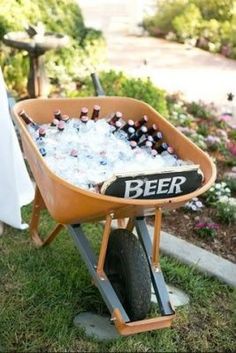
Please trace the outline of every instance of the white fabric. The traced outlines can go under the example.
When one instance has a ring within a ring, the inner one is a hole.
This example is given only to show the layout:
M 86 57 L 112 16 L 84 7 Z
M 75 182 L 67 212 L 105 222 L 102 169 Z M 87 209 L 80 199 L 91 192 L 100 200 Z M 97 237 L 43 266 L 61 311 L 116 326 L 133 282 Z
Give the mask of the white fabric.
M 7 95 L 1 68 L 0 69 L 0 221 L 19 229 L 24 229 L 28 226 L 22 223 L 21 212 L 20 208 L 33 200 L 34 194 L 34 190 L 33 185 L 29 177 L 24 161 L 14 128 L 14 126 L 9 113 Z

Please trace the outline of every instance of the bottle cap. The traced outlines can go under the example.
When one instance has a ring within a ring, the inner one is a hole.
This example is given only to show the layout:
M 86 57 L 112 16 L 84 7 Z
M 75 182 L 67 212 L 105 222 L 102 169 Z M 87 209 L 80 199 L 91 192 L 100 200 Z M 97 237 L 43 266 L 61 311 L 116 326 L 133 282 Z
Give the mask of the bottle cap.
M 156 157 L 157 153 L 158 154 L 157 150 L 153 149 L 151 151 L 151 155 L 154 157 Z
M 130 127 L 133 127 L 135 123 L 134 122 L 132 119 L 129 119 L 127 123 Z
M 46 134 L 46 129 L 44 127 L 40 127 L 38 131 L 39 135 L 39 136 L 44 137 Z
M 145 143 L 145 146 L 148 147 L 152 147 L 153 143 L 152 142 L 147 140 Z
M 167 149 L 167 151 L 169 154 L 173 154 L 174 152 L 174 151 L 173 147 L 169 146 Z
M 154 140 L 152 136 L 150 135 L 148 135 L 147 138 L 148 141 L 154 142 Z
M 93 109 L 97 111 L 100 111 L 101 107 L 98 105 L 94 105 Z
M 121 128 L 122 124 L 120 121 L 116 121 L 115 126 L 117 129 Z
M 137 142 L 133 140 L 131 140 L 130 143 L 130 147 L 133 149 L 137 147 Z
M 42 156 L 46 156 L 46 151 L 44 147 L 41 147 L 39 150 Z
M 72 149 L 70 153 L 71 156 L 73 157 L 77 157 L 78 155 L 78 151 L 76 149 Z
M 121 117 L 122 119 L 123 114 L 120 112 L 118 111 L 115 113 L 115 117 L 120 119 Z
M 142 133 L 147 133 L 147 129 L 148 130 L 146 126 L 141 126 L 140 131 L 141 129 Z
M 81 108 L 81 112 L 83 115 L 87 115 L 88 113 L 88 108 L 87 107 L 83 107 Z

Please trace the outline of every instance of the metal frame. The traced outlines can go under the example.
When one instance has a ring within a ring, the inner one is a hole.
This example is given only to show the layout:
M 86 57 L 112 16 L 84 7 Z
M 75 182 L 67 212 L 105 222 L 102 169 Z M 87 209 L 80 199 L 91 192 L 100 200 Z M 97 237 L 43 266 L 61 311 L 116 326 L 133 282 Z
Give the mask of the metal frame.
M 153 242 L 152 241 L 146 225 L 144 217 L 130 218 L 126 224 L 124 219 L 117 220 L 119 225 L 131 231 L 136 228 L 137 234 L 146 254 L 148 260 L 151 276 L 152 283 L 158 302 L 162 316 L 133 322 L 130 321 L 129 317 L 119 299 L 104 271 L 104 266 L 109 238 L 112 229 L 111 227 L 113 215 L 109 214 L 106 216 L 100 250 L 98 257 L 96 256 L 91 247 L 89 241 L 80 224 L 75 224 L 67 225 L 57 224 L 53 231 L 44 239 L 40 235 L 38 230 L 41 210 L 45 209 L 46 207 L 38 188 L 37 186 L 36 191 L 30 228 L 31 237 L 35 244 L 40 247 L 50 244 L 64 226 L 67 228 L 85 263 L 89 272 L 92 277 L 94 282 L 98 288 L 111 314 L 111 319 L 114 323 L 117 329 L 121 335 L 128 335 L 168 327 L 171 325 L 172 320 L 175 316 L 175 312 L 170 302 L 168 293 L 159 262 L 159 253 L 161 210 L 156 209 Z

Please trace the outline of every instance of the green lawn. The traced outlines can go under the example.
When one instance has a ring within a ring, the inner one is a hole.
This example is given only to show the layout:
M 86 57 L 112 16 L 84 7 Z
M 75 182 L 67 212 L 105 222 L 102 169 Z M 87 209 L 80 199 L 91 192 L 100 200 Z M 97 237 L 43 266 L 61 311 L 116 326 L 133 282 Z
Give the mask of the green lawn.
M 96 287 L 92 285 L 90 277 L 68 233 L 65 229 L 51 245 L 43 249 L 36 249 L 28 237 L 28 231 L 19 231 L 6 227 L 3 235 L 0 240 L 0 351 L 34 352 L 39 351 L 59 352 L 63 351 L 92 352 L 118 352 L 151 352 L 155 351 L 172 352 L 188 352 L 198 351 L 213 352 L 234 351 L 235 345 L 235 321 L 233 317 L 235 295 L 230 288 L 211 278 L 199 274 L 195 269 L 183 265 L 170 258 L 162 257 L 161 265 L 167 282 L 177 286 L 188 293 L 191 299 L 190 306 L 177 310 L 177 316 L 171 328 L 128 337 L 124 337 L 108 342 L 100 342 L 86 337 L 83 331 L 73 326 L 73 319 L 77 313 L 88 310 L 106 314 L 107 310 Z M 94 244 L 97 245 L 101 230 L 101 225 L 86 226 Z M 45 212 L 42 223 L 42 228 L 45 232 L 53 223 Z M 31 206 L 24 208 L 24 218 L 29 221 Z

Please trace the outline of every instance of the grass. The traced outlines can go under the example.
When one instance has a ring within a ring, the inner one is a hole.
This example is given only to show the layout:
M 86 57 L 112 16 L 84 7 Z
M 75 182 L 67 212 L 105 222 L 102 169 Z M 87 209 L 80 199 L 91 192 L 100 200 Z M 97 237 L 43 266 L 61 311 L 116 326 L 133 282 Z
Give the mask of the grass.
M 201 275 L 193 268 L 185 266 L 170 258 L 162 257 L 161 265 L 167 282 L 177 286 L 188 293 L 191 299 L 189 306 L 177 310 L 177 316 L 171 328 L 146 333 L 128 337 L 122 337 L 109 342 L 100 342 L 85 336 L 84 331 L 73 326 L 73 319 L 75 315 L 86 310 L 105 314 L 107 310 L 96 287 L 92 285 L 91 279 L 79 254 L 66 230 L 49 246 L 43 249 L 36 249 L 29 239 L 28 231 L 20 231 L 6 227 L 4 234 L 0 239 L 0 351 L 34 352 L 42 351 L 59 352 L 63 351 L 90 352 L 180 352 L 213 352 L 234 351 L 235 347 L 233 304 L 235 300 L 235 295 L 231 288 L 211 278 Z M 101 225 L 88 225 L 87 229 L 96 247 L 101 230 Z M 47 231 L 52 225 L 50 218 L 45 212 L 41 225 L 43 231 Z M 24 208 L 24 218 L 29 221 L 31 206 Z

